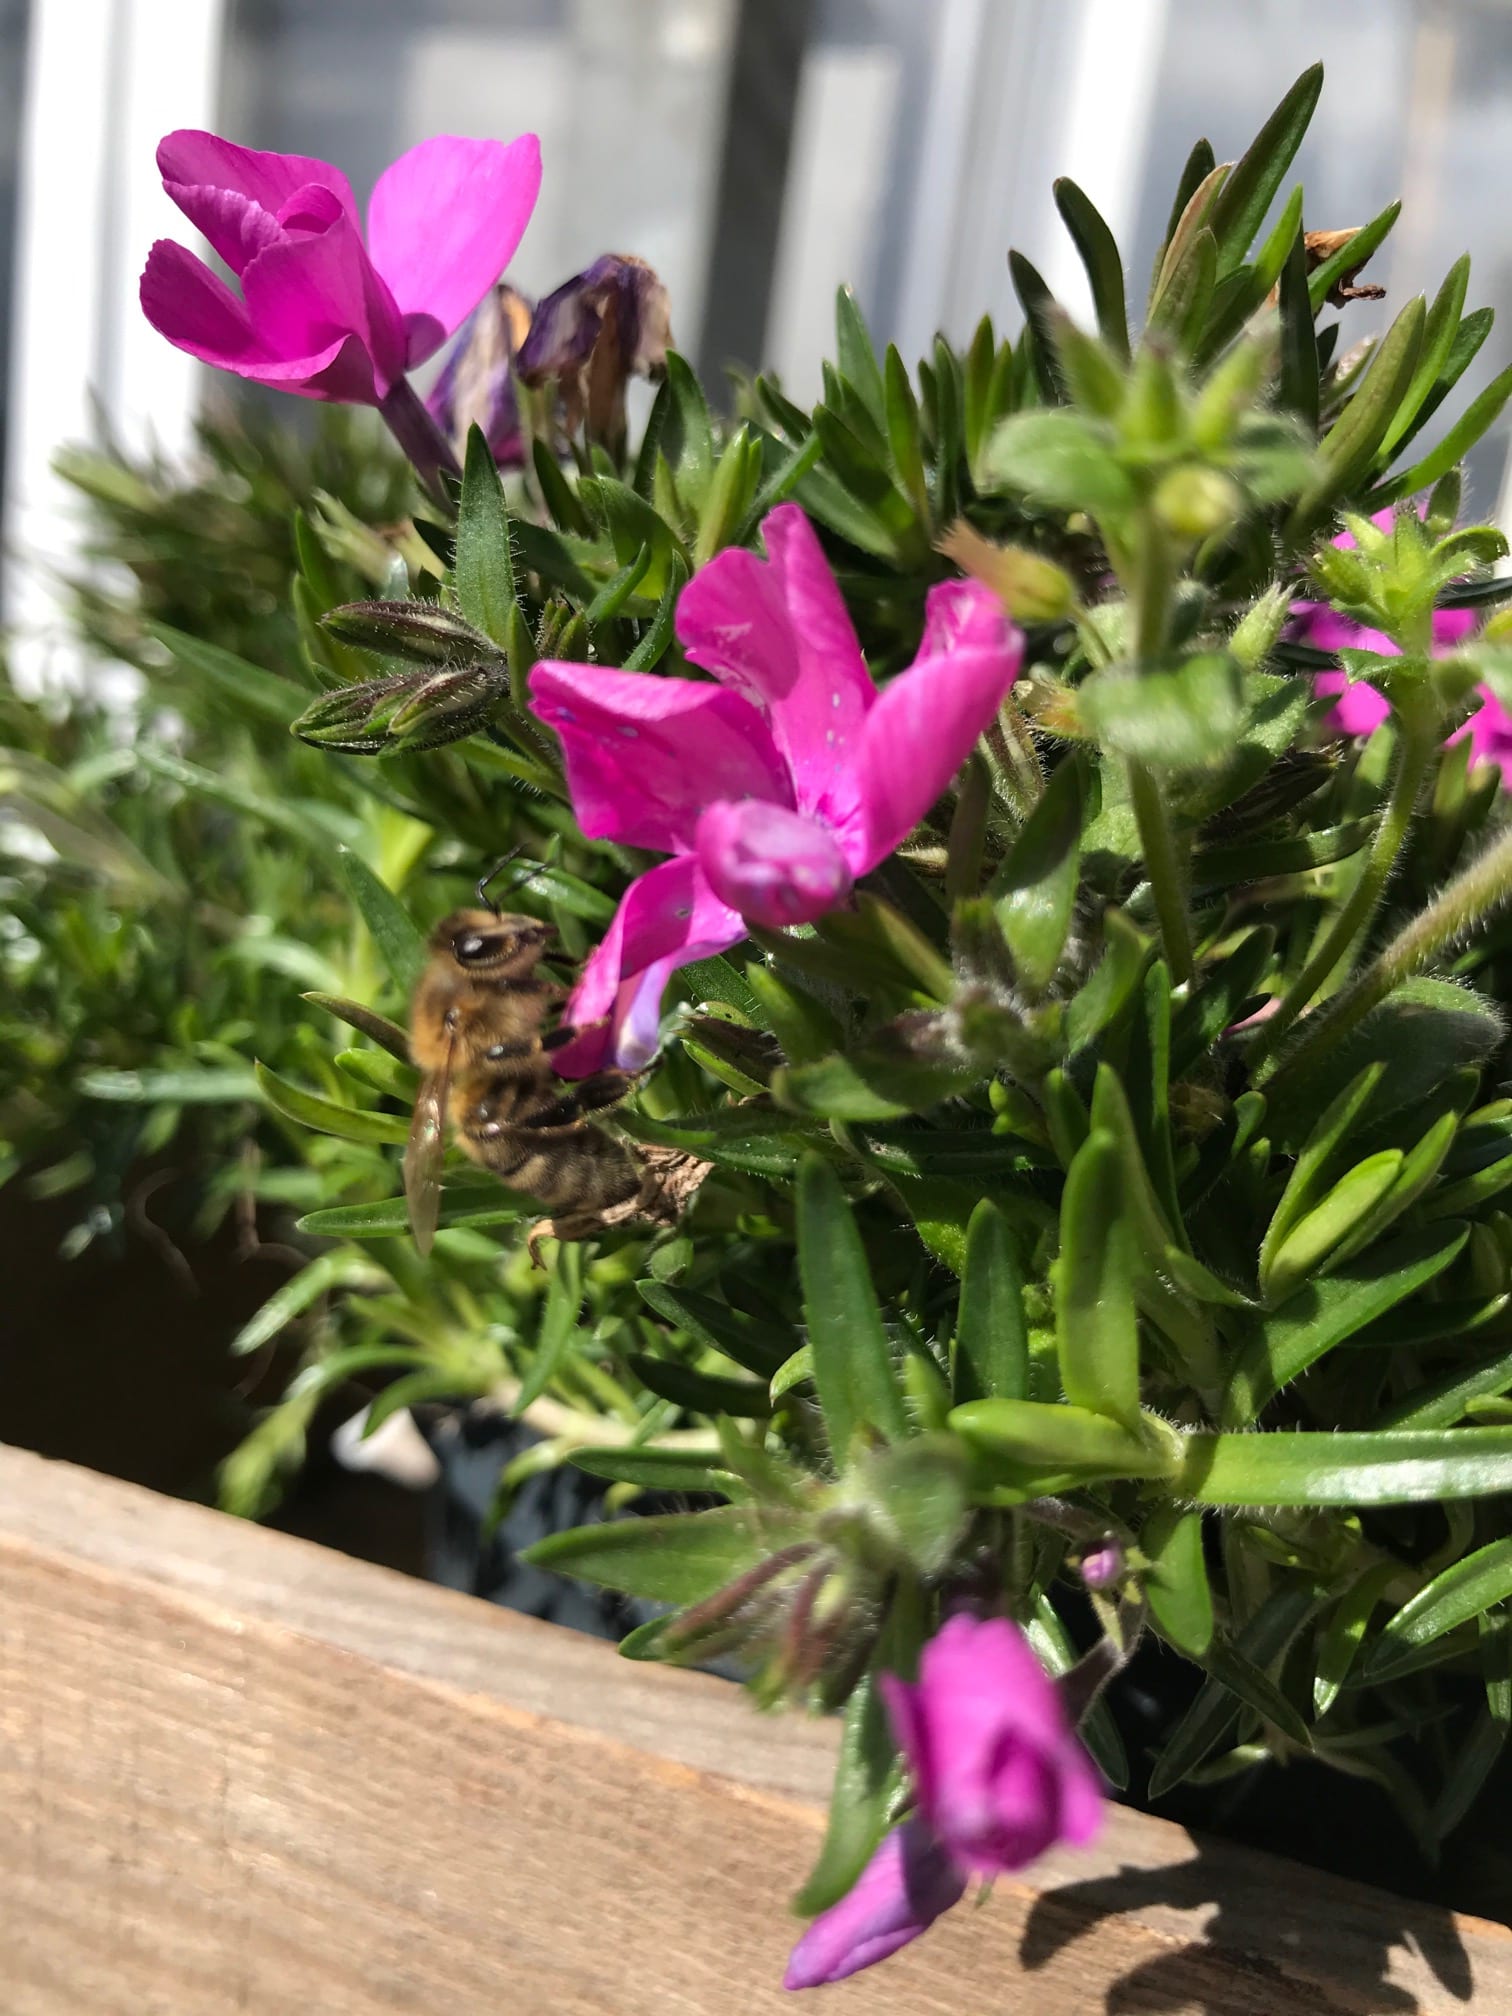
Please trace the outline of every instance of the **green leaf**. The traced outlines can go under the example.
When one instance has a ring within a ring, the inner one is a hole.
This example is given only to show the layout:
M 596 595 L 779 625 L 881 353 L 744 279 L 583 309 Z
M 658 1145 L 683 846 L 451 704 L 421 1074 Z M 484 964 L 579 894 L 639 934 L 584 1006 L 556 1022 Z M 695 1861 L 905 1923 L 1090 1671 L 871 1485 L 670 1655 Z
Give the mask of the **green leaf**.
M 842 285 L 836 294 L 836 316 L 837 360 L 841 376 L 859 397 L 879 430 L 886 429 L 886 395 L 874 345 L 854 293 L 850 287 Z
M 383 1050 L 402 1063 L 410 1063 L 409 1039 L 405 1031 L 396 1024 L 363 1005 L 347 999 L 316 991 L 302 993 L 301 999 L 319 1007 L 367 1036 Z
M 1022 494 L 1041 505 L 1067 511 L 1084 511 L 1097 518 L 1108 517 L 1117 523 L 1134 509 L 1137 501 L 1132 482 L 1114 455 L 1110 439 L 1098 424 L 1070 411 L 1041 409 L 1018 414 L 1003 422 L 994 433 L 986 453 L 986 473 L 993 485 Z
M 1317 1604 L 1311 1590 L 1294 1584 L 1274 1591 L 1231 1644 L 1222 1674 L 1212 1669 L 1212 1652 L 1208 1659 L 1211 1675 L 1165 1745 L 1151 1772 L 1148 1791 L 1153 1801 L 1183 1781 L 1230 1735 L 1246 1705 L 1230 1682 L 1244 1674 L 1246 1696 L 1253 1694 L 1254 1677 L 1282 1656 Z
M 1287 537 L 1297 542 L 1336 501 L 1349 495 L 1368 472 L 1388 428 L 1411 384 L 1421 351 L 1427 304 L 1420 295 L 1409 302 L 1397 317 L 1345 409 L 1319 445 L 1319 473 L 1301 495 L 1287 523 Z M 1422 487 L 1461 458 L 1458 450 L 1428 477 L 1422 477 L 1407 487 Z M 1507 390 L 1512 392 L 1512 372 L 1507 373 Z
M 884 365 L 885 429 L 895 469 L 917 515 L 926 521 L 929 516 L 929 499 L 925 473 L 918 404 L 903 361 L 895 345 L 889 344 Z
M 1281 355 L 1277 396 L 1280 407 L 1296 415 L 1311 434 L 1316 432 L 1319 418 L 1319 360 L 1314 309 L 1309 295 L 1306 250 L 1303 234 L 1299 230 L 1282 270 L 1279 283 L 1279 308 L 1281 327 Z
M 157 621 L 146 624 L 149 634 L 162 643 L 188 672 L 218 690 L 252 717 L 287 727 L 306 704 L 306 690 L 281 676 L 261 669 L 222 648 Z
M 998 1397 L 1018 1401 L 1027 1397 L 1029 1368 L 1028 1330 L 1023 1306 L 1024 1278 L 1020 1253 L 1005 1218 L 988 1199 L 978 1202 L 969 1220 L 952 1359 L 953 1392 L 957 1402 Z
M 1048 988 L 1058 969 L 1072 920 L 1079 880 L 1083 798 L 1082 767 L 1073 759 L 1058 764 L 991 885 L 994 908 L 1023 986 L 1038 994 Z
M 1091 976 L 1067 1006 L 1065 1027 L 1068 1052 L 1073 1054 L 1094 1039 L 1117 1017 L 1137 986 L 1151 946 L 1121 910 L 1111 908 L 1104 912 L 1103 927 L 1106 942 L 1103 955 Z
M 253 1070 L 237 1067 L 194 1067 L 136 1070 L 99 1067 L 81 1072 L 76 1084 L 84 1097 L 124 1104 L 213 1104 L 238 1103 L 259 1097 L 259 1083 Z
M 1297 78 L 1228 177 L 1214 199 L 1207 220 L 1219 246 L 1225 273 L 1242 261 L 1296 155 L 1314 113 L 1322 89 L 1323 65 L 1314 63 Z
M 763 1418 L 771 1412 L 772 1403 L 766 1381 L 721 1377 L 672 1360 L 629 1351 L 625 1360 L 634 1374 L 649 1391 L 689 1413 L 736 1418 Z
M 583 1268 L 581 1248 L 560 1239 L 556 1244 L 550 1280 L 535 1345 L 513 1411 L 520 1415 L 539 1398 L 564 1365 L 578 1331 L 578 1318 L 583 1292 Z
M 1420 1663 L 1417 1656 L 1424 1648 L 1512 1596 L 1512 1539 L 1502 1539 L 1489 1544 L 1451 1564 L 1396 1612 L 1380 1632 L 1364 1661 L 1360 1676 L 1362 1683 L 1377 1685 Z M 1459 1437 L 1449 1436 L 1444 1441 L 1451 1444 Z M 1505 1629 L 1504 1617 L 1498 1627 Z
M 587 1447 L 571 1451 L 572 1464 L 587 1474 L 648 1489 L 726 1495 L 725 1487 L 732 1483 L 728 1472 L 722 1469 L 717 1451 L 646 1445 L 634 1447 Z
M 1512 367 L 1505 369 L 1472 402 L 1461 417 L 1423 459 L 1373 492 L 1367 503 L 1373 511 L 1428 488 L 1464 460 L 1465 456 L 1495 423 L 1512 394 Z
M 1383 1561 L 1367 1569 L 1341 1595 L 1325 1630 L 1319 1636 L 1313 1695 L 1315 1712 L 1320 1718 L 1328 1713 L 1347 1679 L 1374 1610 L 1402 1570 L 1395 1561 Z
M 1113 1135 L 1096 1129 L 1078 1151 L 1067 1175 L 1061 1209 L 1061 1251 L 1055 1272 L 1056 1340 L 1063 1388 L 1071 1405 L 1113 1418 L 1132 1434 L 1138 1429 L 1140 1388 L 1138 1324 L 1133 1295 L 1134 1241 L 1124 1204 L 1122 1157 Z
M 1318 1273 L 1326 1259 L 1342 1246 L 1353 1231 L 1370 1218 L 1397 1180 L 1405 1160 L 1403 1150 L 1392 1148 L 1370 1155 L 1343 1176 L 1317 1205 L 1304 1216 L 1280 1245 L 1269 1268 L 1262 1273 L 1261 1288 L 1266 1299 L 1279 1302 L 1301 1283 Z
M 1354 1261 L 1334 1275 L 1305 1284 L 1265 1318 L 1258 1320 L 1240 1354 L 1223 1401 L 1222 1418 L 1227 1427 L 1240 1427 L 1253 1420 L 1272 1397 L 1332 1349 L 1434 1279 L 1456 1258 L 1468 1236 L 1468 1227 L 1457 1220 L 1413 1232 Z
M 227 1348 L 234 1355 L 246 1355 L 259 1350 L 332 1289 L 369 1283 L 375 1278 L 371 1263 L 359 1255 L 338 1252 L 319 1255 L 282 1284 L 238 1331 Z
M 407 1235 L 410 1223 L 407 1198 L 400 1196 L 370 1203 L 327 1207 L 307 1214 L 298 1221 L 296 1229 L 312 1237 L 378 1238 Z M 478 1192 L 466 1193 L 450 1203 L 443 1199 L 439 1222 L 440 1230 L 457 1229 L 484 1230 L 514 1222 L 535 1208 L 526 1200 L 511 1197 L 499 1189 L 497 1202 L 478 1202 Z
M 1303 1431 L 1190 1435 L 1176 1488 L 1197 1503 L 1211 1505 L 1302 1506 L 1370 1506 L 1478 1498 L 1512 1490 L 1512 1426 L 1441 1431 L 1312 1433 Z
M 1350 237 L 1344 244 L 1317 267 L 1308 278 L 1311 311 L 1314 316 L 1321 310 L 1336 283 L 1363 266 L 1384 241 L 1396 222 L 1402 206 L 1399 199 L 1388 204 L 1384 210 Z
M 475 422 L 468 434 L 456 537 L 455 585 L 463 616 L 502 649 L 509 640 L 508 618 L 516 599 L 508 514 L 499 477 L 483 431 Z
M 1100 336 L 1118 356 L 1127 362 L 1129 346 L 1123 263 L 1113 234 L 1093 203 L 1073 180 L 1062 176 L 1053 185 L 1055 201 L 1088 275 Z
M 1414 1386 L 1408 1396 L 1396 1405 L 1385 1408 L 1376 1414 L 1376 1426 L 1383 1431 L 1415 1430 L 1452 1427 L 1463 1418 L 1471 1401 L 1490 1396 L 1500 1396 L 1512 1389 L 1512 1350 L 1496 1353 L 1467 1367 L 1457 1365 L 1453 1371 L 1436 1381 Z M 1504 1312 L 1512 1299 L 1504 1295 L 1492 1298 L 1493 1319 Z M 1431 1322 L 1436 1306 L 1429 1303 L 1421 1313 Z
M 1411 383 L 1381 443 L 1381 457 L 1388 461 L 1398 443 L 1407 436 L 1418 413 L 1444 371 L 1459 330 L 1470 271 L 1470 255 L 1464 254 L 1454 263 L 1429 309 L 1425 325 L 1422 351 Z
M 720 1352 L 765 1382 L 789 1359 L 794 1347 L 794 1337 L 787 1327 L 768 1322 L 706 1295 L 653 1280 L 641 1280 L 636 1285 L 642 1300 L 659 1316 L 707 1348 Z
M 1046 1593 L 1040 1591 L 1034 1599 L 1034 1610 L 1024 1621 L 1023 1629 L 1039 1659 L 1054 1680 L 1071 1671 L 1081 1655 Z M 1098 1699 L 1082 1720 L 1078 1733 L 1104 1776 L 1116 1790 L 1126 1790 L 1130 1780 L 1129 1762 L 1124 1743 L 1105 1699 Z
M 1210 1649 L 1214 1630 L 1214 1607 L 1204 1559 L 1201 1514 L 1174 1505 L 1159 1508 L 1146 1522 L 1139 1535 L 1139 1546 L 1152 1564 L 1143 1586 L 1156 1624 L 1169 1642 L 1189 1657 L 1201 1662 Z
M 286 1117 L 303 1126 L 344 1139 L 372 1144 L 404 1143 L 409 1133 L 409 1120 L 398 1116 L 345 1106 L 296 1086 L 258 1061 L 254 1066 L 257 1085 L 267 1103 Z
M 550 1536 L 520 1553 L 527 1563 L 651 1600 L 683 1606 L 700 1601 L 802 1535 L 796 1521 L 781 1513 L 744 1507 L 721 1507 L 696 1513 L 622 1518 L 573 1529 Z
M 905 1409 L 863 1247 L 850 1206 L 830 1165 L 809 1153 L 799 1166 L 797 1207 L 799 1269 L 815 1379 L 836 1465 L 847 1468 L 858 1433 L 868 1426 L 895 1440 L 908 1433 Z
M 1218 1038 L 1234 1023 L 1243 1004 L 1251 998 L 1270 961 L 1275 939 L 1274 928 L 1268 925 L 1251 929 L 1232 952 L 1209 968 L 1199 988 L 1178 1006 L 1172 1016 L 1170 1076 L 1178 1080 L 1205 1058 Z
M 1026 318 L 1028 343 L 1020 342 L 1020 352 L 1028 351 L 1041 393 L 1046 403 L 1053 405 L 1061 401 L 1064 394 L 1054 363 L 1055 355 L 1053 323 L 1056 307 L 1053 295 L 1043 277 L 1028 259 L 1013 248 L 1008 253 L 1010 277 Z
M 1244 683 L 1236 660 L 1222 652 L 1205 652 L 1188 657 L 1177 668 L 1143 670 L 1113 669 L 1092 673 L 1077 690 L 1078 709 L 1084 723 L 1108 748 L 1163 770 L 1189 770 L 1220 765 L 1232 756 L 1245 721 Z
M 669 351 L 666 361 L 666 382 L 669 389 L 669 405 L 659 445 L 676 479 L 679 494 L 696 513 L 701 510 L 714 465 L 713 427 L 707 401 L 695 372 L 679 352 Z
M 1132 1433 L 1107 1415 L 1071 1405 L 988 1398 L 953 1407 L 948 1424 L 980 1454 L 991 1470 L 1000 1461 L 1010 1467 L 1011 1481 L 1065 1473 L 1089 1481 L 1097 1477 L 1170 1477 L 1181 1459 L 1167 1430 L 1152 1417 L 1143 1417 L 1140 1432 Z
M 680 554 L 674 554 L 668 573 L 667 583 L 656 612 L 635 646 L 625 658 L 623 669 L 632 671 L 653 670 L 669 648 L 674 634 L 676 604 L 682 588 L 690 577 L 686 562 Z
M 1373 1063 L 1346 1081 L 1343 1089 L 1328 1105 L 1309 1134 L 1264 1235 L 1259 1256 L 1259 1273 L 1266 1276 L 1283 1241 L 1314 1205 L 1325 1185 L 1329 1168 L 1352 1133 L 1362 1125 L 1362 1117 L 1386 1073 L 1385 1063 Z
M 344 846 L 337 851 L 338 868 L 394 983 L 407 995 L 412 991 L 426 962 L 425 940 L 405 908 L 360 856 Z
M 829 1908 L 849 1892 L 886 1831 L 890 1806 L 900 1777 L 889 1719 L 873 1675 L 866 1675 L 846 1703 L 826 1834 L 817 1862 L 793 1902 L 794 1912 L 809 1917 Z

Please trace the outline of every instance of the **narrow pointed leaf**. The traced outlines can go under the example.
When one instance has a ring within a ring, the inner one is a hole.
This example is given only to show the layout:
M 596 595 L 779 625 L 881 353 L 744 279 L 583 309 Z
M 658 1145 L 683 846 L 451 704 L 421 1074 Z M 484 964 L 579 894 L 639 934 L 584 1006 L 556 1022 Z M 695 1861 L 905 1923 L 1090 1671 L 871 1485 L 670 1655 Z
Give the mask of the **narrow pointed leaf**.
M 967 1230 L 966 1249 L 952 1364 L 954 1396 L 960 1402 L 981 1398 L 1024 1399 L 1028 1391 L 1028 1333 L 1023 1303 L 1024 1277 L 1016 1242 L 1001 1212 L 985 1198 L 972 1213 Z
M 893 1440 L 908 1432 L 902 1394 L 871 1281 L 865 1251 L 848 1202 L 830 1165 L 811 1154 L 800 1165 L 797 1203 L 799 1268 L 816 1382 L 837 1466 L 847 1467 L 857 1434 L 867 1425 Z

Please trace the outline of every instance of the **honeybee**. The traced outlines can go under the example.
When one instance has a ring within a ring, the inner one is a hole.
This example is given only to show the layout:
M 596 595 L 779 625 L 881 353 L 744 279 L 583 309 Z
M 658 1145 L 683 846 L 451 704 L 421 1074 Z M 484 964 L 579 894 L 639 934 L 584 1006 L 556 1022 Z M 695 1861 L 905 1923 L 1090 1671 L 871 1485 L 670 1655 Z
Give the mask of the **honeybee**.
M 410 1032 L 411 1056 L 422 1076 L 403 1166 L 411 1227 L 419 1251 L 429 1253 L 438 1221 L 442 1164 L 448 1120 L 463 1151 L 513 1189 L 537 1198 L 554 1214 L 532 1226 L 526 1243 L 536 1264 L 540 1238 L 579 1239 L 630 1220 L 672 1225 L 709 1167 L 676 1150 L 636 1147 L 586 1117 L 622 1101 L 635 1082 L 634 1075 L 611 1069 L 571 1083 L 555 1077 L 549 1055 L 577 1032 L 569 1028 L 542 1033 L 547 1012 L 565 991 L 536 970 L 555 933 L 541 920 L 491 909 L 459 909 L 440 922 L 427 942 L 430 957 L 413 997 Z

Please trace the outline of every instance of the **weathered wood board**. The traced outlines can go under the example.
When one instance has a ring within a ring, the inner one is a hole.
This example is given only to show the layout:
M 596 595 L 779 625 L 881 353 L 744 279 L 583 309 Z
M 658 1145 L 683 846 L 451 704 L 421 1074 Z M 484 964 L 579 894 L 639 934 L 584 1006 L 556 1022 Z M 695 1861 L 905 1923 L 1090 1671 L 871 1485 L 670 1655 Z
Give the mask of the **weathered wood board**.
M 759 1719 L 736 1690 L 710 1679 L 621 1662 L 607 1647 L 251 1526 L 14 1450 L 0 1449 L 0 2010 L 7 2016 L 377 2016 L 749 2016 L 798 2006 L 778 1986 L 795 1925 L 784 1908 L 819 1839 L 833 1731 L 817 1722 Z M 1395 1900 L 1117 1808 L 1095 1850 L 1054 1856 L 874 1973 L 821 1994 L 833 2016 L 1091 2016 L 1091 2012 L 1282 2016 L 1512 2011 L 1512 1931 Z

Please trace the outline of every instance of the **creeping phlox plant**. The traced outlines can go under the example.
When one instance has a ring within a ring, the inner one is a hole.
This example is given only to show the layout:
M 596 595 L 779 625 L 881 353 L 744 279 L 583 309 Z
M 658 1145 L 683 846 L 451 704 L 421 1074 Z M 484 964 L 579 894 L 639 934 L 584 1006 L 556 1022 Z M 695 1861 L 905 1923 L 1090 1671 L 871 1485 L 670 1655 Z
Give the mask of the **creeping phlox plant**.
M 1130 1768 L 1107 1684 L 1151 1633 L 1205 1676 L 1159 1742 L 1147 1794 L 1300 1756 L 1381 1782 L 1429 1853 L 1469 1813 L 1512 1721 L 1512 1217 L 1512 1102 L 1502 1097 L 1512 836 L 1500 766 L 1512 749 L 1499 532 L 1461 523 L 1460 462 L 1512 395 L 1510 370 L 1461 408 L 1454 395 L 1492 319 L 1466 307 L 1468 262 L 1361 343 L 1351 280 L 1389 233 L 1397 205 L 1355 233 L 1309 231 L 1298 188 L 1270 219 L 1322 85 L 1309 71 L 1236 163 L 1193 148 L 1140 318 L 1130 318 L 1122 256 L 1082 190 L 1055 187 L 1096 303 L 1096 332 L 1074 324 L 1015 252 L 1023 332 L 879 357 L 849 293 L 814 410 L 758 377 L 721 420 L 671 343 L 666 296 L 638 261 L 599 260 L 534 309 L 499 279 L 535 198 L 534 146 L 432 141 L 383 176 L 364 237 L 337 171 L 180 134 L 163 147 L 169 190 L 227 258 L 242 294 L 159 247 L 143 295 L 163 333 L 226 368 L 315 397 L 375 403 L 413 457 L 432 499 L 390 543 L 379 596 L 334 607 L 330 572 L 375 535 L 327 512 L 301 545 L 302 654 L 254 674 L 261 701 L 422 833 L 408 859 L 337 864 L 388 969 L 369 999 L 316 998 L 359 1036 L 313 1087 L 262 1073 L 275 1114 L 350 1142 L 398 1143 L 414 1081 L 400 1024 L 427 930 L 501 854 L 517 851 L 508 903 L 555 926 L 571 1041 L 554 1053 L 564 1081 L 624 1068 L 623 1135 L 711 1165 L 679 1229 L 628 1225 L 530 1268 L 519 1237 L 532 1203 L 456 1162 L 430 1263 L 407 1243 L 396 1156 L 371 1156 L 302 1226 L 362 1246 L 368 1273 L 314 1332 L 287 1409 L 350 1372 L 397 1374 L 373 1409 L 491 1395 L 543 1433 L 531 1455 L 684 1504 L 551 1537 L 534 1560 L 663 1606 L 621 1648 L 631 1658 L 736 1663 L 760 1699 L 839 1711 L 842 1762 L 789 1983 L 827 1982 L 890 1954 L 982 1879 L 1089 1835 Z M 403 374 L 472 314 L 428 407 Z M 627 447 L 624 384 L 638 370 L 661 381 L 643 438 Z

